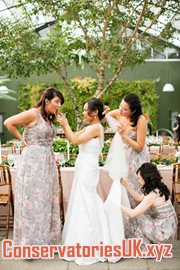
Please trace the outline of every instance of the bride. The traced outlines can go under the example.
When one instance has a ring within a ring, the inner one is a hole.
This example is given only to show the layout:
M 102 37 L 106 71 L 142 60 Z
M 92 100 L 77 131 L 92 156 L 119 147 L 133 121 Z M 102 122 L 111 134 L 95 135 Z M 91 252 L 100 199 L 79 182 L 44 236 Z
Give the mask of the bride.
M 105 245 L 110 243 L 108 227 L 103 203 L 96 190 L 99 179 L 99 167 L 98 160 L 103 146 L 104 136 L 104 131 L 100 120 L 104 118 L 103 112 L 104 108 L 102 101 L 96 98 L 91 98 L 84 106 L 83 119 L 88 125 L 87 127 L 76 133 L 72 132 L 67 120 L 62 114 L 59 114 L 58 121 L 63 128 L 66 136 L 74 145 L 79 145 L 79 154 L 76 161 L 75 168 L 75 173 L 68 206 L 64 227 L 62 234 L 62 244 L 68 246 L 76 246 L 78 244 L 85 246 L 96 246 L 103 243 Z M 95 256 L 91 257 L 81 257 L 75 256 L 74 258 L 66 256 L 62 258 L 69 261 L 74 261 L 80 265 L 86 265 L 101 261 L 107 260 L 97 252 Z

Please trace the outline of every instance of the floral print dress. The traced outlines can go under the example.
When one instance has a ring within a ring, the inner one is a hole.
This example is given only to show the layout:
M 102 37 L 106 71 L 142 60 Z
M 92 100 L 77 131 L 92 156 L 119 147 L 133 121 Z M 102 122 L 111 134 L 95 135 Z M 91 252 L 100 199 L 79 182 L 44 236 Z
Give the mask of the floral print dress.
M 55 134 L 55 127 L 48 124 L 43 118 L 39 112 L 37 122 L 33 127 L 26 127 L 24 133 L 24 138 L 26 139 L 28 146 L 23 149 L 21 163 L 17 171 L 15 182 L 15 206 L 14 229 L 14 234 L 13 236 L 14 244 L 25 245 L 30 245 L 59 244 L 60 240 L 61 232 L 59 202 L 59 189 L 57 173 L 55 160 L 51 145 Z
M 139 217 L 135 219 L 133 219 L 129 218 L 129 222 L 128 220 L 130 231 L 128 237 L 131 238 L 142 238 L 143 240 L 143 244 L 148 244 L 155 243 L 153 244 L 166 243 L 172 243 L 176 235 L 177 229 L 177 218 L 176 213 L 172 204 L 170 200 L 167 200 L 159 206 L 157 207 L 153 207 L 147 210 L 144 214 Z
M 135 150 L 135 149 L 124 141 L 124 147 L 126 159 L 126 161 L 128 168 L 128 175 L 127 180 L 130 185 L 137 191 L 139 192 L 140 191 L 140 187 L 138 183 L 138 178 L 136 173 L 138 169 L 143 163 L 148 162 L 150 161 L 150 157 L 148 149 L 147 144 L 145 143 L 143 151 L 139 152 Z M 133 130 L 129 131 L 127 131 L 126 134 L 128 137 L 135 141 L 137 140 L 137 132 Z M 137 204 L 131 196 L 132 195 L 128 194 L 130 202 L 132 208 L 134 208 Z

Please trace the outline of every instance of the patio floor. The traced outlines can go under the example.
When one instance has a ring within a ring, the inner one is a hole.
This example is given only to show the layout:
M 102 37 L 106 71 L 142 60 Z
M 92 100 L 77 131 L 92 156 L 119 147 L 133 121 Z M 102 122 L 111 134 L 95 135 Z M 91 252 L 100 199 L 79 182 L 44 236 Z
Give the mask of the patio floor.
M 40 269 L 47 270 L 85 270 L 83 269 L 90 270 L 133 270 L 162 270 L 180 270 L 180 241 L 175 241 L 172 251 L 173 255 L 173 258 L 164 259 L 160 262 L 158 262 L 154 259 L 122 259 L 118 262 L 114 263 L 109 263 L 107 262 L 103 263 L 99 263 L 93 264 L 89 266 L 79 266 L 73 262 L 67 262 L 63 260 L 59 259 L 58 255 L 55 255 L 55 258 L 51 260 L 49 259 L 26 260 L 18 259 L 2 259 L 2 251 L 1 240 L 0 245 L 0 269 L 3 270 L 42 270 Z

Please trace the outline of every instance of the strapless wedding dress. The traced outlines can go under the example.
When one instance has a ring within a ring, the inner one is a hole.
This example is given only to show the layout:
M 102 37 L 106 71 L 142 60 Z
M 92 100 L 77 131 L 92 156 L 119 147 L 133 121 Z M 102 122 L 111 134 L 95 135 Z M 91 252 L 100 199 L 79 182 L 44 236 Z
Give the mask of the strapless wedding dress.
M 107 225 L 107 221 L 103 202 L 99 196 L 96 189 L 99 179 L 99 163 L 98 165 L 99 155 L 101 152 L 103 144 L 99 138 L 94 138 L 79 146 L 79 154 L 76 161 L 75 168 L 75 173 L 72 187 L 63 231 L 62 236 L 62 244 L 68 246 L 74 246 L 78 243 L 83 246 L 91 246 L 102 245 L 102 242 L 105 246 L 110 243 L 109 234 L 109 230 Z M 94 263 L 100 261 L 104 261 L 107 259 L 97 254 L 97 255 L 93 257 L 63 257 L 63 259 L 70 261 L 74 261 L 80 265 L 86 265 Z

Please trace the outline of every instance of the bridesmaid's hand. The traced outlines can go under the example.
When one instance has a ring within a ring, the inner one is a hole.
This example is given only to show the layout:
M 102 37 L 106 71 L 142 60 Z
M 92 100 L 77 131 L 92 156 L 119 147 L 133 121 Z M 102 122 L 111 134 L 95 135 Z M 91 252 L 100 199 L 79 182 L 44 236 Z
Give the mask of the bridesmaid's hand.
M 123 178 L 122 179 L 121 177 L 120 182 L 126 189 L 128 186 L 128 182 Z
M 102 114 L 105 115 L 110 112 L 110 110 L 109 106 L 106 106 L 105 104 L 104 109 L 104 110 Z
M 28 146 L 27 142 L 23 136 L 21 139 L 21 144 L 23 148 L 27 146 Z
M 118 126 L 117 125 L 117 130 L 121 136 L 124 134 L 125 130 L 124 131 L 124 127 L 120 122 Z

